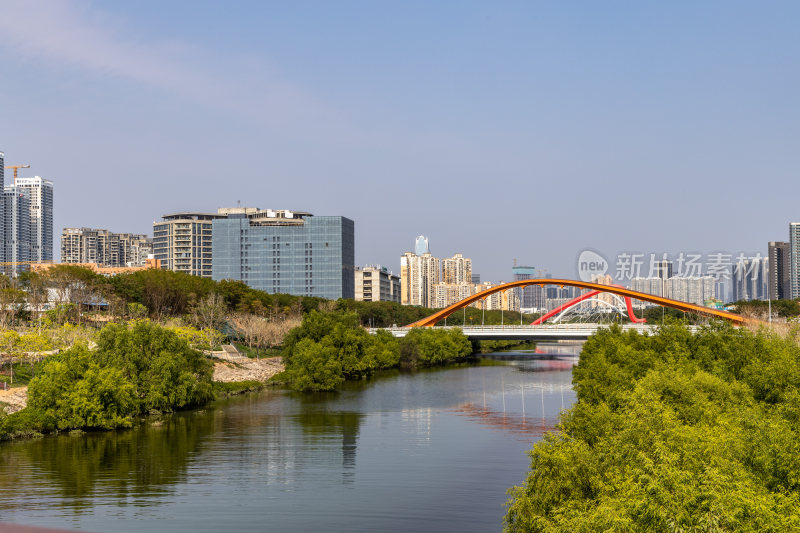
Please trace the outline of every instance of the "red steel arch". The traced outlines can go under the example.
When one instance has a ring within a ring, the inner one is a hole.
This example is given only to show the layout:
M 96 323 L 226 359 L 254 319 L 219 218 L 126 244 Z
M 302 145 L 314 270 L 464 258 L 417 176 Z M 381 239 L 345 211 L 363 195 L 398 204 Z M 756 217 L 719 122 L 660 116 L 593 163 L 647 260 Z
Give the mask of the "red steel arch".
M 639 292 L 625 288 L 575 280 L 546 278 L 515 281 L 510 282 L 486 289 L 436 312 L 427 317 L 410 324 L 406 327 L 431 327 L 453 313 L 479 300 L 484 299 L 492 294 L 514 288 L 536 285 L 544 286 L 549 285 L 569 286 L 612 293 L 624 297 L 629 297 L 663 306 L 670 307 L 686 312 L 690 312 L 727 320 L 737 324 L 742 324 L 745 320 L 742 316 L 729 312 L 671 299 Z
M 556 308 L 540 317 L 531 323 L 531 325 L 540 325 L 550 318 L 574 306 L 603 292 L 604 291 L 595 290 L 579 296 L 567 302 L 556 307 Z M 624 297 L 624 301 L 627 309 L 628 316 L 632 323 L 645 323 L 647 319 L 635 317 L 632 304 L 630 297 Z

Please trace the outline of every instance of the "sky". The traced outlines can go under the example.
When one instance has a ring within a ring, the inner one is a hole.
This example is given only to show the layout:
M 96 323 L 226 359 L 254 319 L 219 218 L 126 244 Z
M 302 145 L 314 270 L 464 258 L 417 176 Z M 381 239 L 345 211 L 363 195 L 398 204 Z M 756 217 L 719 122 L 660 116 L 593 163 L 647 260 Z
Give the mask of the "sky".
M 800 105 L 800 39 L 795 28 L 800 12 L 798 2 L 615 2 L 323 1 L 269 2 L 154 1 L 120 2 L 3 0 L 0 4 L 0 145 L 8 164 L 32 164 L 22 175 L 39 175 L 55 182 L 55 235 L 64 227 L 96 227 L 152 234 L 152 223 L 166 213 L 241 205 L 345 216 L 355 221 L 356 264 L 382 264 L 399 272 L 399 258 L 420 234 L 428 236 L 433 255 L 465 254 L 484 280 L 510 280 L 513 261 L 545 269 L 556 276 L 575 277 L 577 254 L 588 248 L 610 258 L 621 251 L 676 254 L 682 251 L 766 252 L 767 241 L 788 239 L 788 223 L 800 220 Z

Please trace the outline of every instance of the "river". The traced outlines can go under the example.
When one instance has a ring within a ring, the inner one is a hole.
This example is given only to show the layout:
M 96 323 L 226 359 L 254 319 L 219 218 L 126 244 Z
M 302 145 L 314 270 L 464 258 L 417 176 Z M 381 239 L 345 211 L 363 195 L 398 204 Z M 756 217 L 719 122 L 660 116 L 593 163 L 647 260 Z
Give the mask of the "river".
M 501 531 L 507 488 L 522 482 L 530 465 L 526 452 L 541 435 L 555 426 L 560 410 L 573 404 L 570 358 L 542 359 L 526 352 L 490 355 L 478 364 L 410 373 L 392 373 L 364 382 L 350 383 L 339 393 L 301 394 L 271 390 L 218 402 L 201 411 L 182 413 L 126 431 L 66 435 L 0 444 L 0 522 L 97 531 L 216 532 L 220 531 L 331 532 L 378 531 L 384 532 L 437 531 L 482 532 Z

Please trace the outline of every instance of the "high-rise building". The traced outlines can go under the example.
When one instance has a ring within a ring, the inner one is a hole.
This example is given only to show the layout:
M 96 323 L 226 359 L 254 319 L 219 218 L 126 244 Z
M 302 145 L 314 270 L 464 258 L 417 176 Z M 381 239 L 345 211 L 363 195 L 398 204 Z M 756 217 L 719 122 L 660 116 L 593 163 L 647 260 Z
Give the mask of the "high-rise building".
M 715 284 L 716 298 L 723 302 L 729 302 L 727 296 L 728 280 L 718 280 Z
M 355 301 L 390 301 L 400 303 L 400 296 L 401 292 L 400 283 L 400 277 L 392 273 L 388 268 L 376 265 L 362 267 L 355 267 Z
M 4 256 L 5 262 L 19 264 L 6 264 L 2 270 L 4 274 L 15 277 L 21 272 L 29 270 L 29 265 L 23 264 L 31 261 L 31 233 L 29 200 L 26 194 L 22 193 L 15 186 L 7 186 L 3 192 L 4 244 Z
M 79 228 L 63 228 L 61 238 L 61 263 L 97 263 L 99 267 L 131 267 L 144 266 L 149 255 L 153 254 L 153 243 L 149 237 L 143 234 L 115 233 L 105 229 Z
M 421 235 L 416 238 L 415 243 L 415 255 L 421 256 L 427 253 L 430 253 L 428 242 L 428 238 Z
M 5 189 L 4 184 L 4 153 L 0 151 L 0 192 L 4 192 Z M 4 222 L 5 224 L 4 207 L 5 201 L 0 201 L 0 234 L 5 237 Z M 0 246 L 0 262 L 6 261 L 4 256 L 5 252 L 5 245 Z
M 212 277 L 212 222 L 224 215 L 196 212 L 184 212 L 164 215 L 161 221 L 153 223 L 153 252 L 155 259 L 160 260 L 161 269 L 175 271 L 208 278 Z
M 442 282 L 449 284 L 470 284 L 472 277 L 472 263 L 470 258 L 464 258 L 462 254 L 458 253 L 453 256 L 454 257 L 442 259 Z
M 599 274 L 592 277 L 592 282 L 600 285 L 604 285 L 609 286 L 613 285 L 613 277 L 609 274 L 605 274 L 603 275 Z M 596 299 L 610 305 L 614 305 L 616 301 L 615 295 L 607 292 L 602 292 L 596 296 Z M 592 307 L 598 307 L 598 303 L 597 305 L 594 301 Z
M 663 260 L 655 261 L 654 266 L 655 277 L 657 277 L 663 280 L 666 280 L 673 277 L 673 264 L 671 260 Z
M 401 304 L 428 307 L 435 307 L 435 296 L 433 287 L 440 282 L 440 260 L 427 252 L 421 255 L 407 252 L 401 258 Z
M 790 242 L 773 241 L 768 243 L 769 281 L 769 295 L 771 299 L 786 299 L 790 298 L 790 281 L 789 277 L 790 267 Z
M 739 260 L 734 266 L 732 273 L 732 301 L 766 300 L 768 297 L 769 258 L 748 258 Z
M 31 236 L 30 249 L 31 261 L 48 262 L 53 260 L 53 182 L 42 178 L 38 176 L 23 178 L 17 179 L 15 185 L 18 191 L 26 195 L 29 201 L 30 217 L 30 228 Z
M 447 283 L 437 283 L 432 288 L 433 294 L 431 307 L 436 308 L 443 308 L 471 296 L 475 291 L 475 286 L 470 283 L 449 284 Z
M 789 298 L 793 299 L 800 298 L 800 222 L 790 223 L 789 231 L 790 235 L 790 270 L 789 274 L 790 280 L 790 293 Z
M 543 300 L 542 293 L 543 291 L 541 286 L 531 286 L 522 287 L 519 291 L 520 307 L 527 310 L 539 309 L 543 307 L 541 300 Z M 513 281 L 522 281 L 536 278 L 536 274 L 535 268 L 530 266 L 513 266 L 512 271 Z
M 664 295 L 664 286 L 665 280 L 659 277 L 652 277 L 648 278 L 633 278 L 631 281 L 631 290 L 632 290 L 660 297 Z
M 355 295 L 354 250 L 354 221 L 340 216 L 314 216 L 310 213 L 281 210 L 263 210 L 256 208 L 222 208 L 214 218 L 211 244 L 212 278 L 217 281 L 227 279 L 244 281 L 250 287 L 272 293 L 282 293 L 331 299 L 346 298 L 353 299 Z
M 716 287 L 714 276 L 690 277 L 677 277 L 673 276 L 667 280 L 665 297 L 698 305 L 705 305 L 705 302 L 716 297 Z
M 472 306 L 480 309 L 491 310 L 520 311 L 520 301 L 518 295 L 518 291 L 514 289 L 508 289 L 508 290 L 496 292 L 472 304 Z M 496 284 L 489 282 L 484 282 L 474 287 L 474 293 L 486 290 L 503 283 L 502 281 Z

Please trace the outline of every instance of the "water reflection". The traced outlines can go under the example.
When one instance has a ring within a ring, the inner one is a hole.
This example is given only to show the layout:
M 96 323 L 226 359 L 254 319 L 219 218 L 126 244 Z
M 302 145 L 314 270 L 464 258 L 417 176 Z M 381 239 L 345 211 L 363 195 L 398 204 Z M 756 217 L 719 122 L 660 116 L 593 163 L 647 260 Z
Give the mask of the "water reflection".
M 503 361 L 411 373 L 391 372 L 374 379 L 348 384 L 339 393 L 300 395 L 279 391 L 267 391 L 217 403 L 200 412 L 183 413 L 125 431 L 54 437 L 0 444 L 0 520 L 52 527 L 72 527 L 98 531 L 137 531 L 148 529 L 198 533 L 205 531 L 263 529 L 266 522 L 273 531 L 434 531 L 444 518 L 450 528 L 462 531 L 500 530 L 506 489 L 520 482 L 527 469 L 529 444 L 554 427 L 560 410 L 573 402 L 569 367 L 554 367 L 538 354 L 503 355 Z
M 62 435 L 33 440 L 8 443 L 2 446 L 2 475 L 0 481 L 4 496 L 0 498 L 0 509 L 16 506 L 20 501 L 6 496 L 23 496 L 24 505 L 35 508 L 47 501 L 35 497 L 44 493 L 51 497 L 57 495 L 58 505 L 68 506 L 78 510 L 91 508 L 93 496 L 110 495 L 138 506 L 144 497 L 149 505 L 158 500 L 157 496 L 166 492 L 177 483 L 185 480 L 187 464 L 204 436 L 214 431 L 214 414 L 201 412 L 193 415 L 175 416 L 131 430 L 91 433 L 76 436 Z
M 303 412 L 292 417 L 302 428 L 306 435 L 308 442 L 323 441 L 329 441 L 332 437 L 337 438 L 341 437 L 342 471 L 342 478 L 344 483 L 352 483 L 354 480 L 356 460 L 356 452 L 360 423 L 364 416 L 362 413 L 350 412 L 338 412 L 322 411 L 320 412 Z
M 466 417 L 470 420 L 486 426 L 523 437 L 541 437 L 545 432 L 555 430 L 556 426 L 552 418 L 535 418 L 529 417 L 524 414 L 509 413 L 495 410 L 469 403 L 461 405 L 451 411 Z

